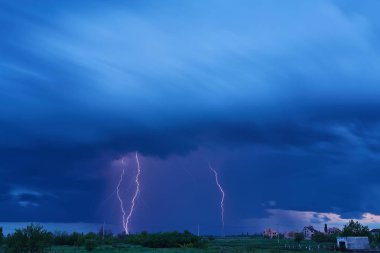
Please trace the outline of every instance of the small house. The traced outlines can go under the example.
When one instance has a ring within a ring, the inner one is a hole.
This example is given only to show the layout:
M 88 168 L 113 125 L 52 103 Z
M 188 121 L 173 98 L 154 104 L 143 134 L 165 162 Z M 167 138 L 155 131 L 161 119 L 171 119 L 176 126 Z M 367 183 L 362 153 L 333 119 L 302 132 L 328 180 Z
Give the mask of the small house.
M 272 239 L 273 238 L 277 236 L 278 235 L 277 231 L 273 230 L 275 229 L 267 228 L 269 229 L 265 229 L 263 233 L 263 237 L 267 237 Z
M 368 237 L 337 237 L 337 246 L 341 249 L 354 250 L 352 251 L 359 250 L 366 250 L 370 249 L 370 246 Z
M 303 231 L 304 237 L 307 240 L 311 240 L 314 233 L 318 232 L 314 227 L 310 225 L 311 226 L 308 226 L 304 227 L 302 233 Z

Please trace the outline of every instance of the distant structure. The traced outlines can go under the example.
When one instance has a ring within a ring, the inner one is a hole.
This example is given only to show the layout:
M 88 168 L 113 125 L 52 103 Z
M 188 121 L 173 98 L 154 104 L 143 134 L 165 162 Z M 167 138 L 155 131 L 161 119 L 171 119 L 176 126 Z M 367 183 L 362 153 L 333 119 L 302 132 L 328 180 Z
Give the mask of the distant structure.
M 263 233 L 263 237 L 267 237 L 273 239 L 271 238 L 277 237 L 278 233 L 274 229 L 268 228 L 266 229 L 265 229 Z
M 372 236 L 375 236 L 380 234 L 380 229 L 372 229 L 370 232 Z
M 337 237 L 337 245 L 340 249 L 353 250 L 369 250 L 370 248 L 369 240 L 368 237 Z
M 304 238 L 307 240 L 311 240 L 314 233 L 318 232 L 313 226 L 309 225 L 310 226 L 305 226 L 303 229 Z
M 327 230 L 327 234 L 331 235 L 336 234 L 340 234 L 342 232 L 339 228 L 333 227 L 332 228 L 328 228 Z
M 288 231 L 290 232 L 286 232 L 284 235 L 284 239 L 293 240 L 294 240 L 296 232 L 292 231 Z

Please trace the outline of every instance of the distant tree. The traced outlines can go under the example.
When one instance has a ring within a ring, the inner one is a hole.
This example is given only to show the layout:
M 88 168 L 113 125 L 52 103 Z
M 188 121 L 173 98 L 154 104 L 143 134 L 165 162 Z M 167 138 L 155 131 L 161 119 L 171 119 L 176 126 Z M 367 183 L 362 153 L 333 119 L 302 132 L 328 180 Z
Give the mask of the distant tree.
M 28 239 L 24 233 L 19 229 L 17 229 L 12 235 L 8 235 L 6 239 L 6 244 L 8 245 L 10 253 L 16 253 L 20 252 L 21 253 L 28 252 L 27 245 L 28 247 Z
M 0 253 L 4 253 L 6 249 L 4 248 L 3 243 L 4 240 L 3 229 L 4 228 L 0 227 Z
M 180 248 L 178 247 L 187 248 L 191 248 L 189 247 L 198 248 L 202 248 L 207 247 L 206 242 L 199 237 L 192 234 L 188 231 L 184 231 L 183 233 L 175 232 L 166 232 L 151 234 L 144 232 L 140 234 L 128 235 L 126 243 L 138 245 L 151 248 Z
M 380 245 L 380 234 L 374 234 L 376 235 L 372 236 L 372 242 L 378 245 L 379 243 Z
M 302 233 L 296 233 L 294 237 L 294 240 L 298 243 L 299 243 L 304 240 L 304 234 Z
M 82 234 L 74 232 L 70 235 L 71 241 L 74 243 L 71 245 L 78 247 L 79 249 L 79 247 L 84 245 L 85 241 L 85 236 L 84 236 L 82 232 Z
M 23 229 L 17 229 L 14 234 L 8 236 L 6 241 L 8 246 L 11 253 L 40 253 L 44 252 L 47 247 L 51 245 L 52 239 L 52 234 L 44 230 L 42 226 L 32 224 Z
M 336 236 L 335 234 L 331 234 L 331 235 L 320 232 L 315 232 L 312 236 L 312 240 L 319 243 L 326 242 L 330 242 L 334 243 L 336 240 Z
M 327 224 L 324 224 L 324 232 L 327 233 L 328 231 Z
M 2 245 L 4 238 L 3 232 L 3 228 L 1 226 L 0 229 L 0 245 Z
M 73 245 L 70 239 L 70 237 L 66 232 L 56 231 L 53 235 L 53 239 L 54 245 L 64 245 L 71 246 Z
M 348 224 L 344 226 L 342 233 L 342 236 L 370 236 L 370 232 L 368 226 L 364 226 L 362 225 L 357 221 L 350 220 Z
M 106 240 L 110 238 L 110 237 L 114 237 L 113 236 L 112 230 L 108 229 L 106 229 L 103 225 L 99 230 L 97 235 L 99 235 L 97 236 L 103 240 L 104 241 L 108 241 Z
M 90 232 L 91 233 L 87 233 L 84 237 L 85 237 L 85 240 L 92 239 L 90 240 L 95 240 L 99 239 L 98 235 L 96 233 Z

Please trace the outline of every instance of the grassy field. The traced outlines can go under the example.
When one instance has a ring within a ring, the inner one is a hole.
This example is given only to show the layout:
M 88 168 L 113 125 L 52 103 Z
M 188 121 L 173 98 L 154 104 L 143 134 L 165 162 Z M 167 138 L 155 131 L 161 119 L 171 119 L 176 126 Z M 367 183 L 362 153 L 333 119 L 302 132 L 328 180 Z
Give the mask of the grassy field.
M 257 238 L 217 238 L 217 239 L 210 241 L 207 249 L 178 248 L 170 249 L 153 249 L 130 245 L 121 245 L 117 248 L 110 246 L 102 246 L 91 252 L 100 253 L 125 253 L 129 252 L 132 253 L 152 253 L 156 252 L 169 253 L 225 253 L 271 253 L 290 253 L 321 252 L 319 253 L 332 252 L 327 249 L 332 249 L 334 244 L 317 244 L 311 241 L 304 241 L 299 244 L 290 240 L 282 240 L 278 241 L 273 239 L 273 240 Z M 84 248 L 64 247 L 53 247 L 50 252 L 55 253 L 81 253 L 88 252 Z

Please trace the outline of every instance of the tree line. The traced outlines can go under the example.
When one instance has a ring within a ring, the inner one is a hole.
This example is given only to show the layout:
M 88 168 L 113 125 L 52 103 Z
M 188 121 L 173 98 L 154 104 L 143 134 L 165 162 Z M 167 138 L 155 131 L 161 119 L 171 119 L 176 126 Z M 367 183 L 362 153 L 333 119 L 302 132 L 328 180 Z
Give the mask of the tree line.
M 79 248 L 83 247 L 89 251 L 92 251 L 102 245 L 110 245 L 114 247 L 121 247 L 125 244 L 139 245 L 152 248 L 177 248 L 181 247 L 192 248 L 207 248 L 207 242 L 199 237 L 194 235 L 188 231 L 181 232 L 173 232 L 153 233 L 143 232 L 138 234 L 128 235 L 122 234 L 114 235 L 111 231 L 101 228 L 98 233 L 73 233 L 59 232 L 51 233 L 44 229 L 43 226 L 31 224 L 24 228 L 20 229 L 16 229 L 14 233 L 4 236 L 2 228 L 0 226 L 0 253 L 42 253 L 47 252 L 52 246 L 71 246 Z

